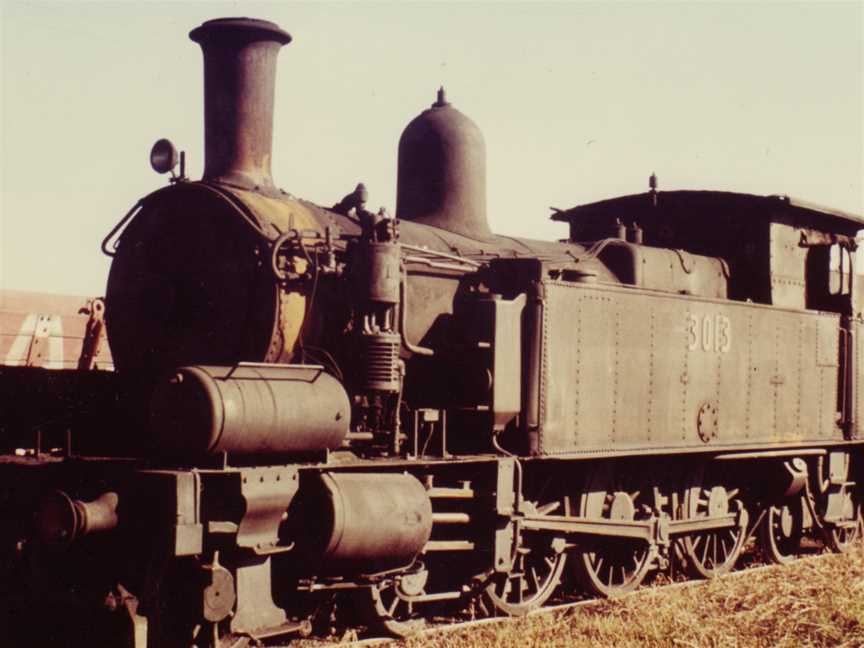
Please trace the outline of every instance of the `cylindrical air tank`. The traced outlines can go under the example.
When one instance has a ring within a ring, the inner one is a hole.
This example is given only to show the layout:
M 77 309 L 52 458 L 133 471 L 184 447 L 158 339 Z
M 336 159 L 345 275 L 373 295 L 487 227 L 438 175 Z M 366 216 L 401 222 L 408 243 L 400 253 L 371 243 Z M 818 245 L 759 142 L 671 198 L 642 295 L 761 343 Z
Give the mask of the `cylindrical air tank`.
M 242 364 L 235 367 L 188 366 L 174 371 L 157 386 L 151 399 L 151 427 L 158 449 L 166 454 L 191 457 L 226 452 L 230 454 L 270 454 L 303 452 L 338 448 L 347 433 L 350 420 L 349 399 L 341 383 L 318 366 Z

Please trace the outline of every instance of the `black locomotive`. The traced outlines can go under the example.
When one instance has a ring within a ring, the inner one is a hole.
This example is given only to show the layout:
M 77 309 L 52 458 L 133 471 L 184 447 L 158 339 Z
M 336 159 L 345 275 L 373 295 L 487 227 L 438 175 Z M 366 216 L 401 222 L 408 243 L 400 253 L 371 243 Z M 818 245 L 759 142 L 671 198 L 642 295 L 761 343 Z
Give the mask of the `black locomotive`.
M 439 92 L 437 101 L 407 126 L 399 143 L 397 216 L 368 211 L 362 185 L 329 209 L 298 199 L 275 186 L 270 171 L 275 62 L 289 35 L 267 21 L 231 18 L 208 21 L 189 34 L 204 51 L 206 160 L 202 181 L 188 181 L 169 142 L 159 141 L 150 156 L 155 169 L 172 173 L 171 184 L 140 200 L 102 244 L 113 258 L 106 296 L 106 327 L 117 371 L 0 369 L 1 636 L 22 645 L 238 646 L 304 634 L 334 613 L 354 614 L 396 635 L 411 633 L 432 616 L 471 608 L 477 613 L 520 615 L 542 605 L 561 588 L 580 587 L 597 596 L 631 591 L 655 570 L 678 566 L 704 578 L 729 572 L 753 535 L 769 561 L 791 561 L 806 537 L 841 552 L 862 535 L 862 325 L 862 292 L 852 268 L 861 218 L 782 197 L 699 191 L 651 191 L 556 212 L 553 218 L 570 224 L 569 241 L 543 242 L 494 235 L 485 220 L 485 148 L 480 130 Z

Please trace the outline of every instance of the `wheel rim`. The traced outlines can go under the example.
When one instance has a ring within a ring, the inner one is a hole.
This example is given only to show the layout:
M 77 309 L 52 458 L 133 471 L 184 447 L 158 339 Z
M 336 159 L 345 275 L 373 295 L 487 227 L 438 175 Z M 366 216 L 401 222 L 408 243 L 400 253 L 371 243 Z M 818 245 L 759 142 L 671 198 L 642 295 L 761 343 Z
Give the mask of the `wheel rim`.
M 524 542 L 520 541 L 520 545 L 517 549 L 512 569 L 507 573 L 495 576 L 484 592 L 484 597 L 492 610 L 511 616 L 522 616 L 541 606 L 552 596 L 560 582 L 562 573 L 566 563 L 566 555 L 563 551 L 563 544 L 540 536 Z
M 644 580 L 651 566 L 651 562 L 648 549 L 644 547 L 637 547 L 632 543 L 607 543 L 601 551 L 583 551 L 576 557 L 577 577 L 585 589 L 592 593 L 608 597 L 618 596 L 635 590 Z
M 687 570 L 692 576 L 702 578 L 712 578 L 732 571 L 741 552 L 746 536 L 746 510 L 738 497 L 738 489 L 728 490 L 720 484 L 718 479 L 703 482 L 700 476 L 696 475 L 691 480 L 691 484 L 685 491 L 682 514 L 683 519 L 694 519 L 729 514 L 738 509 L 743 521 L 737 526 L 686 536 L 681 541 L 687 564 Z
M 765 559 L 772 563 L 779 564 L 785 564 L 794 560 L 799 550 L 803 532 L 803 514 L 800 500 L 798 502 L 769 507 L 766 511 L 765 516 L 759 530 L 759 540 Z
M 579 549 L 575 556 L 575 574 L 581 586 L 591 594 L 612 597 L 633 591 L 643 582 L 653 565 L 653 553 L 646 544 L 622 539 L 612 539 L 591 543 Z M 580 516 L 619 520 L 639 520 L 650 516 L 651 508 L 644 499 L 638 480 L 638 472 L 628 471 L 624 474 L 614 475 L 610 468 L 595 469 L 580 502 Z

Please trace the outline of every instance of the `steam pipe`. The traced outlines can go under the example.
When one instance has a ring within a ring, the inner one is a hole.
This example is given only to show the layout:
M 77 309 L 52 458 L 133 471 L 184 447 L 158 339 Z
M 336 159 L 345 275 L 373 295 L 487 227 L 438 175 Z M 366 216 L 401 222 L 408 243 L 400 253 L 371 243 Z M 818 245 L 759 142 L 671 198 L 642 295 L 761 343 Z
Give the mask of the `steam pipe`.
M 529 322 L 527 346 L 527 363 L 525 401 L 525 424 L 531 453 L 539 452 L 540 400 L 541 358 L 543 341 L 542 337 L 545 300 L 545 292 L 542 283 L 535 283 L 532 289 L 528 312 Z
M 407 331 L 407 318 L 408 304 L 407 295 L 408 291 L 407 286 L 407 272 L 403 272 L 400 282 L 400 302 L 399 306 L 400 316 L 400 327 L 402 341 L 406 349 L 416 355 L 430 357 L 436 355 L 433 349 L 416 345 L 410 342 Z

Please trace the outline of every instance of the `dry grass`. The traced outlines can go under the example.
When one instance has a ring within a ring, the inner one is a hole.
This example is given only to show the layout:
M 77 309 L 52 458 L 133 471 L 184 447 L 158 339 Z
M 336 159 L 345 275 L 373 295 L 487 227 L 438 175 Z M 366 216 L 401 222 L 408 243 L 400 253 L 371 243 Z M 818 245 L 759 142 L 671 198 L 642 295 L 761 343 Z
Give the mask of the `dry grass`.
M 847 648 L 864 648 L 864 548 L 858 548 L 846 555 L 836 555 L 817 560 L 804 560 L 791 565 L 683 588 L 650 588 L 625 599 L 603 601 L 564 612 L 532 616 L 506 623 L 492 624 L 459 631 L 420 636 L 390 645 L 408 648 L 465 648 L 477 646 L 500 648 L 575 648 L 603 646 L 618 647 L 798 647 L 833 646 Z

